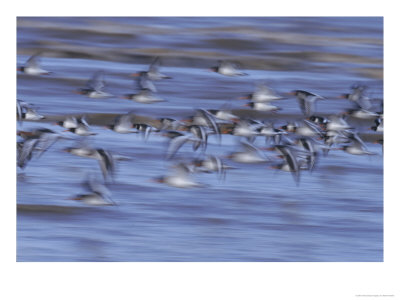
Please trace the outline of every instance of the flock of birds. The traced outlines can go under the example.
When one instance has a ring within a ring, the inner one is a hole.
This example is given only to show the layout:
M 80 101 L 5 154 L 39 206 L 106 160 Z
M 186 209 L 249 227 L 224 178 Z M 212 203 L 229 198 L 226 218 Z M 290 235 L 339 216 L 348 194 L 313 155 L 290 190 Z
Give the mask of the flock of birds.
M 328 118 L 315 114 L 317 101 L 326 99 L 314 93 L 297 89 L 284 96 L 296 96 L 304 118 L 297 122 L 289 122 L 279 127 L 269 120 L 250 119 L 238 116 L 229 109 L 212 110 L 208 109 L 196 109 L 192 115 L 183 120 L 168 118 L 156 119 L 157 123 L 135 122 L 135 115 L 131 112 L 118 116 L 112 124 L 108 124 L 106 128 L 120 134 L 140 133 L 146 141 L 150 135 L 155 134 L 165 137 L 168 141 L 165 159 L 174 162 L 169 174 L 152 179 L 180 189 L 205 186 L 194 179 L 193 174 L 198 172 L 217 173 L 221 180 L 225 177 L 227 170 L 235 168 L 225 163 L 228 159 L 238 163 L 249 164 L 267 164 L 270 168 L 290 172 L 298 186 L 300 179 L 300 173 L 306 170 L 312 172 L 320 156 L 327 156 L 330 150 L 342 150 L 353 155 L 375 155 L 367 147 L 355 128 L 348 123 L 348 117 L 371 120 L 370 130 L 383 133 L 383 100 L 368 98 L 365 92 L 367 86 L 356 84 L 351 87 L 350 93 L 339 95 L 354 104 L 354 108 Z M 86 141 L 80 140 L 77 146 L 65 148 L 65 152 L 82 157 L 97 160 L 104 178 L 103 182 L 90 176 L 84 184 L 89 193 L 76 195 L 72 199 L 89 205 L 115 205 L 106 184 L 113 180 L 116 162 L 131 159 L 101 148 L 91 148 Z M 56 141 L 71 138 L 48 128 L 38 128 L 31 131 L 17 130 L 17 164 L 20 169 L 24 169 L 33 157 L 40 158 Z M 156 95 L 157 91 L 154 81 L 172 78 L 159 72 L 160 59 L 156 58 L 147 70 L 132 74 L 135 78 L 138 92 L 121 96 L 122 98 L 141 103 L 152 103 L 165 101 Z M 273 103 L 286 99 L 264 84 L 258 84 L 254 92 L 239 98 L 250 101 L 245 104 L 253 110 L 267 112 L 276 112 L 281 109 Z M 224 133 L 238 137 L 241 149 L 223 157 L 206 154 L 209 136 L 214 136 L 217 143 L 221 144 L 221 137 Z M 69 116 L 55 124 L 63 127 L 67 131 L 81 137 L 95 136 L 97 133 L 91 131 L 85 115 L 79 117 Z M 92 98 L 106 98 L 114 96 L 104 90 L 103 71 L 98 71 L 77 93 Z M 17 99 L 17 120 L 20 125 L 25 121 L 36 121 L 46 118 L 37 112 L 33 104 Z M 38 55 L 34 55 L 22 66 L 16 69 L 20 72 L 33 76 L 52 75 L 40 66 Z M 226 61 L 220 61 L 218 66 L 209 69 L 224 76 L 246 76 L 247 74 L 239 70 L 236 64 Z M 184 144 L 191 144 L 194 153 L 200 153 L 189 160 L 177 159 L 177 154 Z M 256 146 L 255 139 L 265 138 L 265 147 Z M 379 112 L 372 110 L 375 101 L 379 102 Z M 383 144 L 383 138 L 376 142 Z

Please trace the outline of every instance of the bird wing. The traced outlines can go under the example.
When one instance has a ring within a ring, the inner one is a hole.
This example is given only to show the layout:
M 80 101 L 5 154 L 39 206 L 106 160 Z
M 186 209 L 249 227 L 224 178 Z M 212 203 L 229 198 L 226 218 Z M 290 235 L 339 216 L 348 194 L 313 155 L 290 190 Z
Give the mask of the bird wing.
M 196 112 L 205 119 L 208 125 L 218 137 L 219 142 L 221 142 L 221 134 L 220 129 L 216 121 L 214 116 L 210 113 L 203 109 L 197 109 Z
M 106 178 L 108 174 L 115 172 L 114 171 L 114 161 L 112 156 L 111 153 L 102 149 L 98 149 L 97 151 L 100 156 L 98 160 L 99 162 L 100 167 L 102 171 L 104 178 Z
M 107 187 L 103 184 L 96 180 L 92 177 L 89 177 L 86 182 L 83 183 L 86 188 L 91 191 L 107 198 L 111 196 L 111 193 Z
M 190 173 L 192 173 L 192 171 L 185 163 L 181 162 L 172 166 L 173 172 L 176 176 L 186 177 L 189 176 Z
M 146 72 L 143 72 L 138 78 L 136 81 L 137 85 L 140 90 L 148 90 L 155 93 L 157 90 L 155 86 L 152 81 L 148 78 L 148 76 Z
M 22 103 L 23 101 L 17 99 L 17 120 L 20 122 L 22 122 L 22 111 L 24 107 Z
M 367 147 L 363 140 L 360 137 L 357 132 L 354 132 L 351 137 L 350 137 L 353 142 L 358 145 L 363 149 L 367 149 Z
M 292 171 L 292 174 L 297 185 L 299 183 L 300 177 L 299 166 L 296 158 L 292 151 L 289 148 L 285 147 L 284 150 L 284 158 L 287 163 Z
M 211 156 L 210 157 L 210 158 L 216 166 L 217 170 L 217 173 L 221 175 L 222 177 L 224 170 L 222 160 L 220 158 L 213 155 Z
M 299 98 L 298 101 L 300 108 L 303 114 L 306 114 L 306 102 L 303 98 Z
M 89 127 L 89 125 L 86 119 L 86 115 L 84 115 L 79 118 L 77 120 L 78 125 L 81 124 L 82 124 L 87 127 Z
M 38 158 L 42 156 L 59 138 L 60 140 L 60 135 L 59 135 L 55 133 L 43 133 L 42 135 L 41 133 L 38 143 L 38 148 L 40 148 L 39 155 L 38 153 Z
M 22 148 L 20 148 L 20 150 L 18 154 L 17 161 L 18 165 L 20 168 L 24 168 L 25 167 L 27 162 L 31 159 L 32 155 L 33 152 L 38 142 L 38 139 L 34 138 L 30 139 L 28 139 L 23 142 Z
M 233 63 L 229 61 L 220 61 L 220 67 L 223 68 L 227 68 L 236 69 L 237 66 Z
M 148 71 L 149 72 L 154 73 L 152 72 L 157 73 L 158 73 L 158 69 L 160 65 L 160 58 L 158 57 L 156 57 L 150 65 Z
M 306 125 L 307 126 L 314 131 L 321 137 L 325 136 L 324 135 L 324 133 L 321 128 L 312 122 L 305 119 L 304 122 Z
M 372 105 L 370 99 L 368 97 L 361 95 L 357 100 L 356 102 L 361 109 L 367 110 L 372 107 Z
M 267 101 L 278 100 L 276 99 L 281 99 L 281 97 L 277 96 L 275 92 L 276 91 L 274 91 L 263 83 L 259 83 L 258 85 L 257 83 L 255 90 L 253 94 L 253 97 L 257 98 L 257 95 L 262 96 L 263 96 L 269 100 Z
M 132 128 L 131 114 L 123 114 L 125 115 L 120 115 L 115 118 L 114 123 L 114 124 L 119 126 L 125 129 L 129 129 Z
M 258 148 L 254 145 L 248 142 L 244 141 L 240 141 L 240 145 L 244 148 L 246 152 L 251 153 L 253 153 L 262 158 L 269 159 L 263 152 L 261 152 L 259 148 Z
M 308 117 L 312 115 L 313 115 L 315 108 L 314 110 L 315 105 L 313 100 L 309 100 L 308 98 L 306 99 L 299 99 L 299 103 L 301 110 L 304 115 Z M 314 100 L 317 98 L 313 98 Z
M 183 144 L 191 139 L 191 136 L 185 135 L 181 135 L 183 136 L 178 136 L 170 140 L 169 145 L 167 150 L 167 154 L 166 158 L 169 159 L 171 159 L 180 148 Z
M 41 67 L 40 66 L 40 61 L 39 54 L 34 54 L 36 55 L 33 55 L 27 60 L 25 65 L 28 67 L 37 68 Z
M 257 147 L 250 143 L 244 141 L 240 141 L 240 145 L 247 151 L 245 152 L 259 152 L 259 149 Z
M 92 89 L 96 91 L 101 91 L 104 87 L 105 86 L 103 81 L 104 73 L 102 70 L 95 72 L 90 80 L 88 80 L 86 86 L 90 89 Z

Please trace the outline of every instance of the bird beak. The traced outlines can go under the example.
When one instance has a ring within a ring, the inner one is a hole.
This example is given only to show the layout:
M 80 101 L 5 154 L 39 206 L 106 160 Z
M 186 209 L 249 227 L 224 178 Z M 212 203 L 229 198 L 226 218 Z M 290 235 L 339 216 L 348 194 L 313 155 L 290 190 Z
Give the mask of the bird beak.
M 269 151 L 273 151 L 276 149 L 273 147 L 268 147 L 267 148 L 263 148 L 261 149 Z
M 133 73 L 129 75 L 132 77 L 137 77 L 141 75 L 138 73 Z

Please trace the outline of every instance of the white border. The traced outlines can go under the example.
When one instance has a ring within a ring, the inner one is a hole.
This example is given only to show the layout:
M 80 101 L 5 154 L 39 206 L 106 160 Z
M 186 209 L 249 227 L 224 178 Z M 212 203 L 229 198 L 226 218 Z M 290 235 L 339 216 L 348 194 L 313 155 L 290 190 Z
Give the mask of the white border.
M 398 85 L 398 35 L 398 7 L 382 1 L 263 1 L 248 1 L 236 3 L 232 1 L 203 1 L 199 2 L 179 1 L 152 1 L 148 4 L 129 1 L 103 1 L 97 2 L 69 1 L 65 2 L 47 1 L 18 1 L 10 8 L 3 2 L 2 24 L 2 53 L 6 68 L 2 73 L 2 88 L 7 90 L 2 100 L 7 108 L 1 119 L 2 132 L 5 137 L 2 152 L 3 177 L 2 183 L 6 185 L 7 196 L 2 197 L 3 206 L 1 212 L 3 242 L 1 247 L 3 299 L 186 299 L 341 299 L 366 299 L 355 295 L 395 294 L 390 299 L 400 298 L 400 292 L 397 278 L 399 249 L 398 244 L 398 211 L 399 192 L 393 188 L 400 184 L 396 173 L 398 166 L 396 139 L 399 133 L 394 132 L 399 126 L 392 120 L 397 120 L 399 95 L 396 89 Z M 385 263 L 380 263 L 15 263 L 15 161 L 15 132 L 7 129 L 15 122 L 15 73 L 16 16 L 42 16 L 124 16 L 128 15 L 181 16 L 385 16 L 385 22 L 385 186 Z M 5 145 L 10 149 L 4 150 Z

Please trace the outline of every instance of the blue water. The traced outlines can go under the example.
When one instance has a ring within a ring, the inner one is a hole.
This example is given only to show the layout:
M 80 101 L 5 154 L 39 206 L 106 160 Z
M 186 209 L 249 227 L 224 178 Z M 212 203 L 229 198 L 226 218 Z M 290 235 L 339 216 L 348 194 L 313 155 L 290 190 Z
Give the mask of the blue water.
M 113 200 L 119 205 L 108 207 L 90 207 L 67 199 L 84 191 L 81 184 L 88 172 L 102 178 L 97 162 L 65 153 L 61 150 L 76 143 L 68 140 L 59 141 L 39 159 L 33 158 L 24 170 L 17 169 L 17 203 L 37 209 L 19 209 L 17 216 L 17 261 L 341 261 L 383 261 L 383 158 L 381 146 L 367 142 L 368 149 L 378 154 L 373 156 L 355 156 L 339 151 L 331 151 L 327 157 L 321 157 L 314 172 L 302 171 L 299 187 L 290 174 L 269 169 L 266 165 L 246 165 L 224 160 L 228 164 L 238 168 L 228 171 L 225 180 L 219 180 L 215 174 L 196 174 L 194 178 L 208 186 L 204 188 L 180 189 L 154 183 L 151 179 L 168 173 L 171 162 L 165 160 L 166 139 L 152 134 L 147 142 L 136 135 L 122 135 L 98 126 L 91 127 L 99 135 L 89 138 L 88 143 L 131 158 L 117 163 L 115 182 L 109 185 Z M 265 81 L 279 93 L 302 89 L 317 93 L 329 99 L 317 103 L 317 112 L 327 114 L 339 113 L 349 107 L 348 103 L 336 98 L 356 82 L 368 85 L 369 96 L 382 99 L 383 81 L 380 71 L 383 67 L 383 18 L 66 18 L 57 18 L 18 18 L 17 39 L 17 63 L 22 64 L 33 54 L 43 50 L 41 61 L 44 69 L 54 72 L 51 76 L 35 77 L 18 74 L 17 97 L 35 105 L 41 114 L 50 116 L 89 113 L 125 113 L 132 110 L 137 114 L 154 118 L 173 117 L 181 119 L 192 114 L 195 108 L 216 109 L 228 105 L 232 108 L 243 108 L 237 98 L 252 91 L 256 81 Z M 135 91 L 130 73 L 145 70 L 156 54 L 163 58 L 162 72 L 174 78 L 156 82 L 158 94 L 168 102 L 147 105 L 116 98 L 94 100 L 72 92 L 83 86 L 95 70 L 105 70 L 106 90 L 117 96 Z M 206 71 L 217 59 L 240 60 L 249 76 L 237 78 L 230 78 Z M 206 153 L 224 156 L 237 149 L 237 139 L 224 135 L 220 146 L 212 136 Z M 293 98 L 277 103 L 283 108 L 272 121 L 284 123 L 280 113 L 301 117 L 297 102 Z M 18 129 L 26 130 L 43 126 L 62 133 L 63 128 L 47 123 L 24 122 Z M 191 145 L 184 145 L 176 159 L 194 157 Z M 360 133 L 369 133 L 373 121 L 356 124 Z M 257 139 L 256 144 L 263 148 L 265 139 Z

